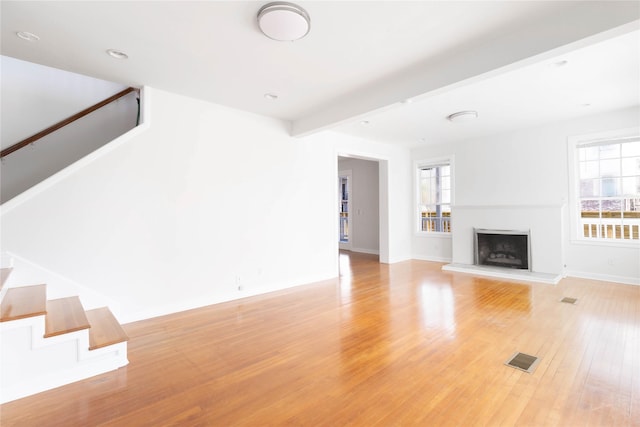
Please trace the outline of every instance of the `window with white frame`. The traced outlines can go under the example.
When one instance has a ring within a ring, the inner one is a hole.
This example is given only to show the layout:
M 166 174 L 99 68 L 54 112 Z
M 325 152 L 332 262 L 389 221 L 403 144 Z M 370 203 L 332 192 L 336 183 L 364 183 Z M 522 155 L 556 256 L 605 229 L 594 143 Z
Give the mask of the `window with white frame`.
M 599 241 L 631 241 L 638 242 L 640 238 L 640 137 L 633 136 L 604 140 L 576 142 L 573 148 L 576 164 L 574 175 L 575 183 L 575 214 L 578 224 L 577 239 Z
M 418 163 L 417 174 L 418 202 L 418 230 L 422 232 L 434 232 L 451 233 L 451 227 L 452 174 L 452 167 L 450 159 L 444 160 L 432 163 Z

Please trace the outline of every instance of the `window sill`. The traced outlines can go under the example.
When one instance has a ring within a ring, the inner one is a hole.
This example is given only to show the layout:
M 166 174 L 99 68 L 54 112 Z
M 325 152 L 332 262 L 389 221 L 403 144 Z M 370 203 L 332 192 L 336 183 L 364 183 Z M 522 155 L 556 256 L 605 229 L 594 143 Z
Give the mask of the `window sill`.
M 447 239 L 451 239 L 453 233 L 449 232 L 423 232 L 419 231 L 414 233 L 415 237 L 428 238 L 436 238 Z
M 636 240 L 623 240 L 619 241 L 607 240 L 598 240 L 592 239 L 588 240 L 584 239 L 571 239 L 570 243 L 575 245 L 594 246 L 608 247 L 629 248 L 640 248 L 640 241 Z

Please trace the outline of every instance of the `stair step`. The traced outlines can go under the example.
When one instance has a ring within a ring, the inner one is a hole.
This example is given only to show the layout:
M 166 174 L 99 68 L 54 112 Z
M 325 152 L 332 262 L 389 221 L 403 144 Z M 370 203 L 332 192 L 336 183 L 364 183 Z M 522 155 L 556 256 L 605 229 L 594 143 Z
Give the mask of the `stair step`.
M 2 289 L 8 277 L 12 270 L 12 268 L 1 268 L 0 271 L 0 290 Z
M 90 345 L 89 350 L 93 350 L 118 343 L 128 341 L 128 337 L 123 329 L 115 317 L 107 307 L 103 307 L 86 311 L 91 327 L 89 334 Z
M 90 324 L 78 296 L 64 298 L 47 301 L 46 306 L 47 314 L 45 320 L 45 338 L 90 328 Z
M 30 317 L 46 314 L 46 285 L 42 284 L 43 285 L 27 286 L 8 289 L 1 303 L 0 312 L 0 322 L 10 321 Z

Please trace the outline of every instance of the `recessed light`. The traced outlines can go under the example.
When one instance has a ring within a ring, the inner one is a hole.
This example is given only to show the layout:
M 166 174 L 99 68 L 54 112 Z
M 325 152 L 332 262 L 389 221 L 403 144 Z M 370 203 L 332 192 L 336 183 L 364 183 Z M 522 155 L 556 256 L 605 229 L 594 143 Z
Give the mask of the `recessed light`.
M 369 125 L 370 123 L 370 121 L 368 120 L 364 120 L 360 121 L 360 124 L 363 125 Z
M 559 60 L 561 61 L 557 61 L 551 64 L 552 66 L 557 67 L 559 68 L 567 65 L 568 63 L 568 61 L 566 60 Z
M 462 111 L 451 114 L 446 118 L 450 121 L 458 123 L 461 122 L 466 122 L 471 121 L 477 119 L 478 115 L 477 111 L 468 110 L 466 111 Z
M 128 55 L 125 53 L 121 51 L 113 49 L 109 49 L 105 52 L 107 52 L 107 54 L 116 59 L 122 60 L 127 59 L 128 59 Z
M 278 99 L 278 95 L 271 93 L 266 93 L 265 95 L 264 93 L 264 98 L 270 100 L 276 100 Z
M 18 31 L 20 32 L 16 32 L 16 36 L 26 41 L 33 42 L 37 41 L 41 38 L 40 37 L 32 33 L 24 31 Z

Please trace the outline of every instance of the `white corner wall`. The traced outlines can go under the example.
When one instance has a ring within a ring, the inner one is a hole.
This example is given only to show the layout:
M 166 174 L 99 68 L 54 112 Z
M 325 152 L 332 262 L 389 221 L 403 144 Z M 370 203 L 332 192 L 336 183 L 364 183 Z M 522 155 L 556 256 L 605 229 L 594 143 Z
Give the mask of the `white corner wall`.
M 105 147 L 71 172 L 67 171 L 2 211 L 2 249 L 116 303 L 115 314 L 122 323 L 338 276 L 338 255 L 336 201 L 337 151 L 358 151 L 385 158 L 384 179 L 389 190 L 385 195 L 390 204 L 399 203 L 401 207 L 383 213 L 389 217 L 384 245 L 391 260 L 407 259 L 411 251 L 406 228 L 408 213 L 408 151 L 358 140 L 328 131 L 306 138 L 291 138 L 284 122 L 145 87 L 145 103 L 150 110 L 146 131 L 137 129 L 128 137 Z
M 144 95 L 150 107 L 150 128 L 2 215 L 2 248 L 119 302 L 118 318 L 125 322 L 295 285 L 331 278 L 337 275 L 333 221 L 335 210 L 335 176 L 327 166 L 333 163 L 333 147 L 289 137 L 286 125 L 282 122 L 149 88 Z
M 412 159 L 416 161 L 453 154 L 455 158 L 455 205 L 453 209 L 453 236 L 451 248 L 438 243 L 435 238 L 413 236 L 413 257 L 418 258 L 441 258 L 463 263 L 472 260 L 472 238 L 470 221 L 483 221 L 496 226 L 501 216 L 506 227 L 522 227 L 529 223 L 536 231 L 532 238 L 537 248 L 531 250 L 543 254 L 536 265 L 544 272 L 640 284 L 640 246 L 615 246 L 571 241 L 569 230 L 571 224 L 567 208 L 569 183 L 567 150 L 568 138 L 572 136 L 640 126 L 640 108 L 630 108 L 622 110 L 544 126 L 450 144 L 433 145 L 412 150 Z
M 384 263 L 393 263 L 411 259 L 411 232 L 410 221 L 412 208 L 411 171 L 410 150 L 389 144 L 385 144 L 352 137 L 341 133 L 328 131 L 313 136 L 330 141 L 334 145 L 335 167 L 337 168 L 337 157 L 342 156 L 372 160 L 378 162 L 379 184 L 379 248 L 380 261 Z M 337 243 L 338 227 L 337 215 L 335 215 L 336 221 L 336 241 Z M 335 199 L 337 202 L 337 185 L 333 185 L 336 191 Z M 338 177 L 336 168 L 334 176 Z

